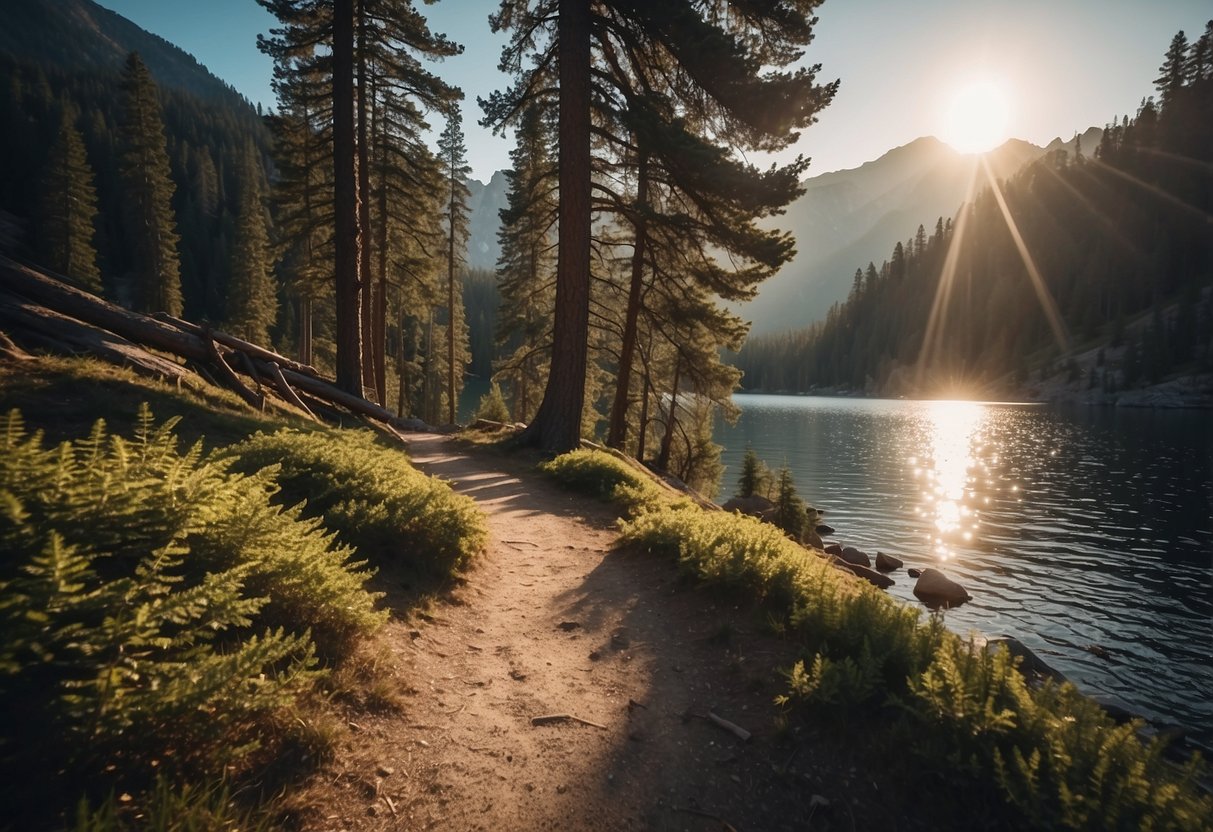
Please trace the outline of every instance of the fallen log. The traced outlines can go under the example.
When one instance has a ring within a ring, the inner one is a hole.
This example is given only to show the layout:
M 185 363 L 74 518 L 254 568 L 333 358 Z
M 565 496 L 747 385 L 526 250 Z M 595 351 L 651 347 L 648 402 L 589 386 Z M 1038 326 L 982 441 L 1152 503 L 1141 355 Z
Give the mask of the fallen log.
M 174 362 L 153 354 L 128 340 L 112 333 L 85 324 L 25 299 L 0 291 L 0 325 L 26 345 L 71 355 L 86 353 L 97 356 L 108 362 L 127 367 L 142 376 L 177 382 L 192 376 L 191 372 Z
M 202 339 L 168 324 L 140 314 L 129 311 L 84 291 L 67 285 L 0 255 L 0 286 L 60 314 L 103 329 L 129 340 L 197 361 L 209 361 L 210 357 Z
M 315 414 L 311 411 L 285 379 L 279 366 L 276 362 L 270 361 L 265 365 L 270 371 L 269 375 L 279 393 L 289 402 L 304 412 L 313 420 L 317 420 Z
M 209 364 L 221 377 L 235 370 L 222 359 L 216 361 L 217 349 L 214 342 L 239 345 L 230 348 L 249 355 L 255 372 L 270 377 L 269 362 L 277 363 L 284 380 L 291 386 L 321 401 L 344 408 L 357 415 L 383 422 L 401 430 L 424 430 L 428 426 L 411 419 L 398 419 L 388 410 L 357 395 L 349 393 L 313 375 L 314 369 L 290 360 L 270 351 L 221 333 L 211 333 L 214 339 L 207 337 L 203 327 L 174 319 L 163 320 L 129 311 L 82 290 L 72 287 L 36 270 L 0 255 L 0 287 L 60 314 L 107 331 L 130 341 L 164 351 L 198 363 Z
M 265 348 L 218 330 L 210 332 L 213 339 L 220 344 L 248 355 L 263 362 L 273 362 L 285 369 L 322 379 L 320 373 L 312 366 L 295 361 Z M 206 331 L 203 326 L 158 311 L 152 317 L 182 330 L 187 333 L 201 336 Z
M 264 409 L 264 397 L 254 392 L 241 382 L 231 367 L 220 353 L 214 341 L 205 335 L 202 339 L 207 350 L 211 364 L 218 373 L 219 379 L 224 386 L 238 394 L 246 403 L 260 411 Z

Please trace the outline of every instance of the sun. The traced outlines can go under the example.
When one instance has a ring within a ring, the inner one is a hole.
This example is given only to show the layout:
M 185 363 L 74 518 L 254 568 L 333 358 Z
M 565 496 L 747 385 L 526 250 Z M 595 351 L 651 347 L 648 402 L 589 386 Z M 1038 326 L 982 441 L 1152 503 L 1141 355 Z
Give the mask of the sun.
M 948 110 L 943 138 L 952 147 L 960 153 L 984 153 L 1000 145 L 1008 138 L 1007 129 L 1010 112 L 1009 100 L 1005 91 L 1001 86 L 990 80 L 977 80 L 959 88 L 953 96 Z

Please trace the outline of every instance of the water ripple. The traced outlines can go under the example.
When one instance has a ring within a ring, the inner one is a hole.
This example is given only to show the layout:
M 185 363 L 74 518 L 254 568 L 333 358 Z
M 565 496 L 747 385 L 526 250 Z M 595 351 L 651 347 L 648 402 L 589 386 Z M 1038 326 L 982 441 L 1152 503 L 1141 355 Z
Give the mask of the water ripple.
M 975 602 L 948 613 L 949 626 L 961 633 L 1014 634 L 1094 696 L 1117 700 L 1148 717 L 1190 727 L 1206 745 L 1213 744 L 1213 653 L 1213 523 L 1213 445 L 1206 414 L 1073 410 L 982 404 L 737 396 L 742 415 L 735 426 L 717 425 L 727 467 L 723 490 L 729 492 L 747 444 L 771 465 L 788 463 L 807 502 L 825 510 L 843 543 L 895 552 L 911 566 L 940 565 L 969 588 Z M 913 604 L 912 580 L 898 576 L 890 593 Z

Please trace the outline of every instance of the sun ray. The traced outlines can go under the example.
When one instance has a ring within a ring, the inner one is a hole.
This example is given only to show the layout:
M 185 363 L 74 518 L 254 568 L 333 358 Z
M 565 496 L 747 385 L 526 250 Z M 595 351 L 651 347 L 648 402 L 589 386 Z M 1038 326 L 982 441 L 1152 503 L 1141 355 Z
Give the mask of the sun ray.
M 947 314 L 946 310 L 953 286 L 969 213 L 967 207 L 971 205 L 976 182 L 976 158 L 970 168 L 964 201 L 958 215 L 937 286 L 920 351 L 915 385 L 921 391 L 926 369 L 942 347 L 943 326 Z
M 1100 170 L 1109 172 L 1130 183 L 1171 205 L 1204 220 L 1206 224 L 1213 225 L 1213 215 L 1203 211 L 1160 188 L 1145 182 L 1123 171 L 1096 158 L 1092 161 Z
M 1138 263 L 1142 265 L 1147 265 L 1147 259 L 1143 252 L 1124 236 L 1107 214 L 1096 205 L 1093 200 L 1073 185 L 1054 168 L 1050 165 L 1045 165 L 1041 168 L 1050 175 L 1058 184 L 1062 185 L 1073 198 L 1079 204 L 1104 228 L 1108 235 L 1108 239 L 1120 247 Z
M 981 157 L 981 163 L 994 196 L 1026 270 L 1058 346 L 1063 354 L 1068 351 L 1068 338 L 1062 318 L 1038 268 L 1028 249 L 1025 241 L 1010 211 L 1003 194 L 985 158 Z

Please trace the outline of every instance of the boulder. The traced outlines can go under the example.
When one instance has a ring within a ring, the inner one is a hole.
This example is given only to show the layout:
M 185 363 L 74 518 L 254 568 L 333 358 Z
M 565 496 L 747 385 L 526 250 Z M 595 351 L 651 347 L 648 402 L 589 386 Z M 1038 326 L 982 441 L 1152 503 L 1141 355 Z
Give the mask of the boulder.
M 856 576 L 864 579 L 881 589 L 885 589 L 894 584 L 893 579 L 861 564 L 854 563 L 839 559 L 836 563 L 849 571 Z
M 858 548 L 848 546 L 843 548 L 840 555 L 841 558 L 849 563 L 861 565 L 867 567 L 871 567 L 871 560 L 867 553 L 857 549 Z
M 816 526 L 816 531 L 819 535 L 826 536 L 835 534 L 835 529 L 827 524 L 820 524 Z
M 949 578 L 942 571 L 932 568 L 923 569 L 913 590 L 914 594 L 926 605 L 933 608 L 939 607 L 946 608 L 958 606 L 972 599 L 963 586 Z
M 824 544 L 821 538 L 816 532 L 811 529 L 806 529 L 802 535 L 801 543 L 818 549 L 823 548 Z
M 907 570 L 908 576 L 912 578 L 917 578 L 921 576 L 922 570 L 918 568 L 911 568 Z
M 749 497 L 732 497 L 720 507 L 726 511 L 734 511 L 760 518 L 774 510 L 774 504 L 766 498 L 758 495 L 753 495 Z
M 841 557 L 844 548 L 839 543 L 828 543 L 823 548 L 826 553 Z
M 878 551 L 876 555 L 875 562 L 876 569 L 882 572 L 889 572 L 900 568 L 904 565 L 902 560 L 894 556 Z

